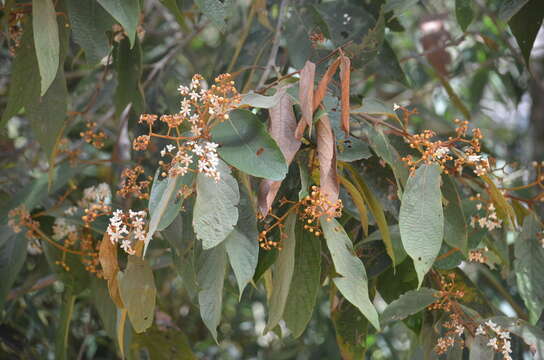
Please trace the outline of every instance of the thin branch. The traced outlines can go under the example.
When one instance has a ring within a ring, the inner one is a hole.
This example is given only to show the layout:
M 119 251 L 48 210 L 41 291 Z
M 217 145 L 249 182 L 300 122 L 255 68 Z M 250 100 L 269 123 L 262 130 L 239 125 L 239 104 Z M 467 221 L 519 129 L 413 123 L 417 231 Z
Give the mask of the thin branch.
M 265 69 L 258 84 L 257 88 L 263 86 L 272 68 L 275 68 L 276 64 L 276 59 L 279 48 L 281 30 L 287 7 L 288 3 L 288 0 L 282 0 L 280 5 L 280 9 L 277 22 L 271 50 L 269 58 L 265 67 Z

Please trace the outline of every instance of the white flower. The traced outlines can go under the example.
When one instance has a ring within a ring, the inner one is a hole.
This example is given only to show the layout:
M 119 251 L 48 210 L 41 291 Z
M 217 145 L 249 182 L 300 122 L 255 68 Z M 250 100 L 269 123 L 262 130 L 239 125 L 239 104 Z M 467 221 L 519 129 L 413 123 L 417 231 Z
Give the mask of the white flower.
M 193 124 L 197 124 L 199 119 L 199 115 L 198 114 L 194 114 L 190 116 L 189 121 L 190 122 Z
M 130 255 L 134 255 L 135 254 L 135 250 L 132 249 L 130 240 L 126 239 L 124 240 L 123 240 L 121 244 L 121 248 L 127 253 Z
M 485 335 L 486 333 L 482 325 L 479 325 L 476 330 L 475 335 Z
M 191 126 L 191 131 L 195 137 L 197 137 L 201 135 L 202 129 L 196 124 L 195 124 Z
M 78 209 L 76 206 L 72 206 L 68 208 L 64 211 L 64 213 L 65 215 L 72 216 L 76 214 Z
M 190 116 L 191 108 L 189 100 L 185 99 L 184 98 L 181 102 L 181 107 L 180 114 L 186 117 L 188 117 Z
M 194 145 L 192 149 L 193 153 L 194 153 L 198 156 L 202 156 L 204 154 L 204 150 L 202 146 L 199 144 L 194 144 Z
M 440 159 L 444 157 L 445 155 L 449 153 L 449 149 L 446 147 L 439 147 L 435 152 L 434 154 L 436 158 Z
M 494 349 L 494 350 L 498 350 L 497 338 L 491 338 L 487 344 L 487 346 L 488 346 Z
M 192 101 L 197 101 L 200 97 L 200 95 L 194 91 L 193 91 L 189 93 L 189 96 Z
M 479 162 L 481 159 L 481 155 L 469 155 L 467 159 L 470 162 Z
M 136 228 L 134 231 L 134 236 L 137 240 L 144 241 L 146 237 L 146 232 L 141 228 Z
M 482 208 L 482 204 L 480 203 L 479 202 L 476 206 L 477 210 L 481 210 Z
M 180 95 L 184 96 L 188 94 L 189 92 L 189 88 L 185 86 L 181 85 L 177 89 L 180 94 Z
M 400 105 L 399 105 L 396 103 L 394 103 L 393 106 L 393 110 L 395 111 L 399 109 L 400 109 Z

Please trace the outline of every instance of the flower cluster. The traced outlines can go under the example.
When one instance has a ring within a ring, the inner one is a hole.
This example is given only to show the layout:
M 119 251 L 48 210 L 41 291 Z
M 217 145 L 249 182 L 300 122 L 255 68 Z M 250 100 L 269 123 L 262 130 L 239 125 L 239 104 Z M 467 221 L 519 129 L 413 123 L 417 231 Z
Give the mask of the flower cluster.
M 315 185 L 311 187 L 312 192 L 301 201 L 304 208 L 300 215 L 301 219 L 306 223 L 304 228 L 310 232 L 313 232 L 316 236 L 320 236 L 321 232 L 318 224 L 320 219 L 330 221 L 334 218 L 341 216 L 343 207 L 341 200 L 337 200 L 336 203 L 332 203 L 323 192 L 321 192 L 320 188 Z
M 144 170 L 142 166 L 138 165 L 132 169 L 128 168 L 124 169 L 121 175 L 122 179 L 118 193 L 121 197 L 126 198 L 132 194 L 134 196 L 139 199 L 149 199 L 149 187 L 151 183 L 151 177 L 148 177 L 144 180 L 139 180 L 140 176 L 144 174 Z
M 470 250 L 468 255 L 468 259 L 466 259 L 470 262 L 481 263 L 486 263 L 488 260 L 484 253 L 488 251 L 488 249 L 489 248 L 485 247 L 481 249 Z
M 80 133 L 80 135 L 84 141 L 90 144 L 96 148 L 101 149 L 104 145 L 104 141 L 106 138 L 106 134 L 102 131 L 96 131 L 96 122 L 87 122 L 86 125 L 87 130 Z
M 470 140 L 468 136 L 469 129 L 467 121 L 461 121 L 456 118 L 455 122 L 458 126 L 455 128 L 456 136 L 450 137 L 446 140 L 434 140 L 436 133 L 430 130 L 425 130 L 419 134 L 407 136 L 406 140 L 412 148 L 417 150 L 421 153 L 421 157 L 417 160 L 411 155 L 401 158 L 410 168 L 413 173 L 420 163 L 430 164 L 434 163 L 439 164 L 442 170 L 446 173 L 452 171 L 461 174 L 465 165 L 471 165 L 474 169 L 474 173 L 479 176 L 485 175 L 490 169 L 489 163 L 487 159 L 480 155 L 482 134 L 479 128 L 472 129 Z
M 146 211 L 135 211 L 129 210 L 128 214 L 120 210 L 115 210 L 109 221 L 109 225 L 107 229 L 107 233 L 111 242 L 114 244 L 120 243 L 120 247 L 127 253 L 131 255 L 136 254 L 133 246 L 136 241 L 144 241 L 146 237 L 145 225 Z
M 211 129 L 216 123 L 221 122 L 229 118 L 228 113 L 239 105 L 241 97 L 234 86 L 234 82 L 229 74 L 224 74 L 217 77 L 213 85 L 208 90 L 203 84 L 204 80 L 201 75 L 197 74 L 193 76 L 189 86 L 180 85 L 178 90 L 182 98 L 179 112 L 175 114 L 168 114 L 159 116 L 152 114 L 142 114 L 138 122 L 149 125 L 149 134 L 137 137 L 133 143 L 133 149 L 146 151 L 153 137 L 169 140 L 173 143 L 166 145 L 160 152 L 162 159 L 159 163 L 163 170 L 162 175 L 173 177 L 183 175 L 190 171 L 200 172 L 219 181 L 220 174 L 217 168 L 219 161 L 217 150 L 219 145 L 211 141 L 210 136 Z M 165 124 L 168 129 L 166 135 L 153 132 L 153 127 L 157 120 Z M 187 129 L 190 136 L 185 136 Z M 164 160 L 166 157 L 169 161 Z M 195 166 L 191 167 L 194 162 Z
M 440 280 L 440 285 L 441 289 L 434 295 L 439 299 L 428 307 L 431 310 L 441 310 L 448 314 L 448 320 L 442 323 L 442 325 L 446 330 L 445 334 L 437 340 L 434 350 L 439 355 L 444 353 L 457 342 L 460 346 L 464 347 L 464 341 L 462 338 L 465 329 L 468 325 L 464 318 L 464 314 L 457 300 L 464 298 L 464 292 L 460 290 L 455 289 L 455 273 L 451 273 L 446 277 L 442 277 Z
M 503 355 L 503 360 L 512 360 L 511 353 L 510 332 L 504 329 L 500 326 L 495 323 L 491 320 L 489 320 L 484 323 L 479 325 L 476 330 L 475 335 L 488 336 L 489 340 L 486 345 L 494 350 L 494 351 L 499 352 Z
M 33 220 L 30 214 L 24 205 L 22 205 L 9 211 L 8 216 L 8 224 L 14 233 L 19 233 L 25 228 L 27 229 L 26 236 L 29 239 L 33 239 L 37 237 L 33 229 L 39 225 L 38 221 Z
M 271 218 L 273 222 L 264 224 L 264 230 L 261 231 L 258 238 L 260 247 L 267 250 L 274 248 L 281 249 L 281 242 L 269 238 L 269 234 L 273 229 L 278 228 L 280 233 L 280 240 L 284 240 L 287 236 L 284 231 L 284 221 L 291 211 L 297 212 L 299 217 L 304 224 L 304 228 L 316 236 L 321 236 L 321 229 L 319 225 L 319 221 L 331 221 L 334 217 L 341 217 L 343 205 L 341 200 L 338 200 L 334 203 L 327 199 L 326 193 L 321 192 L 320 188 L 316 186 L 312 186 L 310 195 L 297 202 L 288 200 L 284 198 L 280 200 L 280 206 L 291 203 L 292 207 L 285 212 L 283 216 L 279 217 L 270 211 L 266 216 Z M 264 222 L 262 215 L 258 215 L 259 219 Z
M 478 226 L 483 229 L 487 229 L 489 231 L 503 227 L 502 226 L 502 221 L 498 218 L 495 207 L 493 203 L 489 203 L 485 208 L 482 203 L 477 203 L 476 207 L 479 212 L 484 212 L 480 215 L 476 215 L 471 217 L 471 227 L 475 228 Z

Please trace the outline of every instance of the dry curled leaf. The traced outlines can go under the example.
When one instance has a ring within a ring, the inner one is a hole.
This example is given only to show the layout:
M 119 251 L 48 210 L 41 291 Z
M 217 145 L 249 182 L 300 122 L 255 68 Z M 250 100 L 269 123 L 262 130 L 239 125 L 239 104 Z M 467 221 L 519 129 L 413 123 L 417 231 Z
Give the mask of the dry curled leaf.
M 117 272 L 119 271 L 119 267 L 117 257 L 117 249 L 116 245 L 111 242 L 107 231 L 104 235 L 100 245 L 99 252 L 99 260 L 103 271 L 104 279 L 109 280 L 116 277 Z
M 340 63 L 340 58 L 337 58 L 329 67 L 325 73 L 320 81 L 316 90 L 313 96 L 313 112 L 317 109 L 323 100 L 326 94 L 327 88 L 329 84 L 337 70 Z
M 349 130 L 350 126 L 349 122 L 350 106 L 350 69 L 351 63 L 349 58 L 342 53 L 340 57 L 340 67 L 341 89 L 341 115 L 342 127 L 344 131 L 346 136 L 349 136 Z
M 297 126 L 295 115 L 293 109 L 293 103 L 288 95 L 284 94 L 276 105 L 269 110 L 270 118 L 269 132 L 272 137 L 277 143 L 285 158 L 288 165 L 291 163 L 300 147 L 301 143 L 295 136 L 295 130 Z M 265 179 L 260 183 L 259 192 L 259 211 L 265 217 L 272 204 L 281 185 L 282 181 L 274 181 Z
M 335 137 L 328 116 L 324 115 L 320 119 L 317 124 L 317 148 L 320 167 L 320 186 L 321 190 L 326 196 L 329 201 L 334 204 L 338 200 L 339 192 L 339 180 L 337 175 L 336 162 L 336 154 Z
M 296 138 L 300 139 L 306 127 L 312 125 L 313 109 L 313 105 L 314 83 L 316 66 L 313 62 L 307 61 L 300 72 L 299 91 L 299 100 L 301 108 L 302 117 L 296 129 Z

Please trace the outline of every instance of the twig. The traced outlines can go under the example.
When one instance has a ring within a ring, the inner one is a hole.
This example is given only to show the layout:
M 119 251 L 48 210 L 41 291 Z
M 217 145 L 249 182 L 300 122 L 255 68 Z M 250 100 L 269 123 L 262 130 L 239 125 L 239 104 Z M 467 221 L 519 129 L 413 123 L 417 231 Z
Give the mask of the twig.
M 265 67 L 265 69 L 258 84 L 257 89 L 264 85 L 265 82 L 268 77 L 270 70 L 276 66 L 276 59 L 279 48 L 281 29 L 287 6 L 289 0 L 282 0 L 280 5 L 280 9 L 276 26 L 276 30 L 274 36 L 271 50 L 269 58 Z

